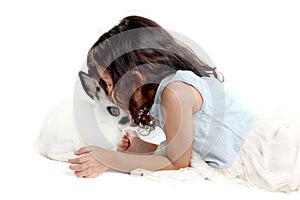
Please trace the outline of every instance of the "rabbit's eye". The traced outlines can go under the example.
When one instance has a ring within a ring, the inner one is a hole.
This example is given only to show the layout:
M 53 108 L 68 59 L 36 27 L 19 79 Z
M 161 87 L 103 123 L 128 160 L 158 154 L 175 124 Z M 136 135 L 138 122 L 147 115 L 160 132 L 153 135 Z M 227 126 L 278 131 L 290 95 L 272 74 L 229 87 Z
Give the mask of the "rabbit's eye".
M 107 109 L 112 116 L 116 116 L 115 117 L 120 115 L 120 112 L 118 107 L 112 106 L 108 106 Z

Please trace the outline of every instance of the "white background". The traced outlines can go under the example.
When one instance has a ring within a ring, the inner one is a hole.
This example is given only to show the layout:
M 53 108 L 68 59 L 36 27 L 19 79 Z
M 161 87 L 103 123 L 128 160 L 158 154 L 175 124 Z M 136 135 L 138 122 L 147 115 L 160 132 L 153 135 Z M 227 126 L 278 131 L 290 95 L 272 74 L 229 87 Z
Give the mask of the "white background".
M 58 103 L 72 98 L 74 86 L 78 71 L 85 59 L 88 50 L 101 34 L 116 24 L 121 18 L 131 14 L 141 14 L 154 20 L 167 29 L 174 30 L 187 36 L 198 43 L 208 54 L 218 68 L 225 76 L 228 86 L 236 90 L 248 104 L 258 106 L 276 104 L 296 105 L 299 101 L 299 96 L 300 38 L 300 8 L 299 1 L 285 0 L 273 0 L 267 1 L 261 0 L 243 1 L 239 0 L 175 1 L 152 0 L 148 1 L 99 1 L 75 1 L 54 0 L 50 1 L 18 0 L 0 1 L 0 61 L 1 76 L 0 80 L 1 102 L 0 106 L 1 134 L 0 146 L 1 150 L 0 181 L 6 185 L 0 194 L 23 196 L 29 191 L 31 179 L 35 167 L 35 161 L 30 154 L 35 154 L 32 146 L 40 130 L 43 119 L 47 112 Z M 46 180 L 40 183 L 41 187 L 51 187 L 54 183 Z

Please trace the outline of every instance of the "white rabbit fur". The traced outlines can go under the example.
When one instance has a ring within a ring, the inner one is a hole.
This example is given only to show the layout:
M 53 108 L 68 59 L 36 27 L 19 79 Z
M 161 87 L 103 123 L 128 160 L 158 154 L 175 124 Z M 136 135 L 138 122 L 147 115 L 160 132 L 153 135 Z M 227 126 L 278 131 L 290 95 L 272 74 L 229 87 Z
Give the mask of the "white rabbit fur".
M 82 140 L 81 136 L 78 131 L 74 118 L 73 107 L 73 101 L 68 101 L 58 105 L 48 113 L 43 122 L 40 135 L 38 139 L 38 149 L 41 154 L 51 159 L 61 161 L 67 161 L 69 158 L 74 157 L 74 152 L 83 146 L 88 145 L 101 145 L 101 141 L 97 141 L 92 144 L 87 144 L 87 142 Z M 115 144 L 120 140 L 122 132 L 122 128 L 125 125 L 118 124 L 114 118 L 120 118 L 124 117 L 124 114 L 117 117 L 111 116 L 105 107 L 105 103 L 99 103 L 98 105 L 85 101 L 76 101 L 76 104 L 80 106 L 83 109 L 88 110 L 87 112 L 95 113 L 98 125 L 102 132 L 111 144 Z
M 83 88 L 89 97 L 94 100 L 92 102 L 81 100 L 68 101 L 58 105 L 48 113 L 43 122 L 40 135 L 37 141 L 37 144 L 39 153 L 51 159 L 62 161 L 67 161 L 69 158 L 74 157 L 74 152 L 83 146 L 94 145 L 106 146 L 110 142 L 110 146 L 114 146 L 120 141 L 123 127 L 127 125 L 129 119 L 125 112 L 109 101 L 106 95 L 95 80 L 87 74 L 81 71 L 79 75 Z
M 40 135 L 38 139 L 38 149 L 41 154 L 51 159 L 62 161 L 66 161 L 68 158 L 72 157 L 74 151 L 75 151 L 82 146 L 79 138 L 76 131 L 73 115 L 73 105 L 71 101 L 69 101 L 58 105 L 48 113 L 43 122 L 41 131 Z

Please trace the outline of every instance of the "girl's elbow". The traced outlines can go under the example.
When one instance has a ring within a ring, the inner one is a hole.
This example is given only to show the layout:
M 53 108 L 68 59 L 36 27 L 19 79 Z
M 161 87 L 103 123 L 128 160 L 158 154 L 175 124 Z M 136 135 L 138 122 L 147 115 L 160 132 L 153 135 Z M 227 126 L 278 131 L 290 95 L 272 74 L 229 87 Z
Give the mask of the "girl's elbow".
M 190 166 L 190 163 L 173 163 L 173 168 L 174 170 L 178 170 L 184 168 L 186 168 Z

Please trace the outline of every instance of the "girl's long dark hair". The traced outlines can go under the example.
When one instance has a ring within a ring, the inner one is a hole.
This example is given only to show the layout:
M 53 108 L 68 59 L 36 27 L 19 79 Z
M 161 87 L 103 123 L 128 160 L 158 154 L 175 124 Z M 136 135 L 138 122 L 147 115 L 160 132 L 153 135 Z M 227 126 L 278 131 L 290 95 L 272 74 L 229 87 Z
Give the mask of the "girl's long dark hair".
M 98 78 L 101 86 L 104 84 L 97 72 L 96 67 L 104 67 L 107 72 L 111 75 L 114 88 L 112 98 L 118 105 L 126 109 L 129 109 L 134 120 L 138 125 L 141 121 L 138 114 L 142 106 L 148 105 L 148 107 L 152 105 L 154 97 L 157 87 L 162 79 L 178 70 L 188 70 L 193 72 L 200 77 L 215 77 L 221 81 L 216 69 L 198 58 L 193 51 L 186 46 L 174 39 L 168 32 L 155 22 L 146 18 L 138 16 L 129 16 L 122 19 L 120 23 L 101 36 L 91 48 L 88 53 L 87 60 L 87 64 L 91 75 Z M 142 102 L 137 102 L 133 95 L 136 90 L 141 90 L 143 95 Z M 147 124 L 147 120 L 141 124 Z

